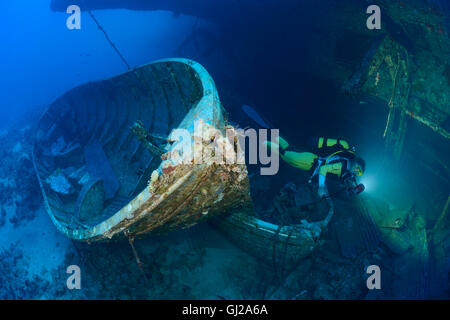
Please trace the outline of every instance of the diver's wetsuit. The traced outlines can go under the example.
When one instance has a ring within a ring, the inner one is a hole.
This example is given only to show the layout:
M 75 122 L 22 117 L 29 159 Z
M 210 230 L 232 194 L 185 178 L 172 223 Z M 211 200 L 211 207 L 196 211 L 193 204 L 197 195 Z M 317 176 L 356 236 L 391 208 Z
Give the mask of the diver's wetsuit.
M 305 152 L 295 151 L 290 147 L 288 142 L 281 137 L 279 137 L 278 144 L 274 143 L 275 151 L 277 151 L 282 159 L 290 165 L 299 169 L 308 171 L 315 167 L 312 176 L 319 175 L 319 195 L 327 195 L 326 184 L 325 186 L 326 175 L 329 173 L 336 175 L 340 178 L 343 177 L 350 172 L 351 161 L 355 158 L 355 153 L 350 149 L 349 145 L 345 140 L 322 138 L 314 138 L 312 142 L 314 153 L 310 152 Z M 271 142 L 267 142 L 268 146 L 271 147 Z

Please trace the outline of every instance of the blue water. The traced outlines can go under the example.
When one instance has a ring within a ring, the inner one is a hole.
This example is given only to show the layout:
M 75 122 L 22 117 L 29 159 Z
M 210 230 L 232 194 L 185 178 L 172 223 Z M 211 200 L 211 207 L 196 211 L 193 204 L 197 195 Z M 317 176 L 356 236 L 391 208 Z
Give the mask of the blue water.
M 22 0 L 9 3 L 4 2 L 0 3 L 0 11 L 2 26 L 0 33 L 2 39 L 1 44 L 2 76 L 0 93 L 3 98 L 0 126 L 4 126 L 27 109 L 48 104 L 71 88 L 89 81 L 107 78 L 127 70 L 125 66 L 112 49 L 87 13 L 82 10 L 81 17 L 81 30 L 69 30 L 65 25 L 69 14 L 50 11 L 50 1 L 40 1 Z M 111 35 L 114 41 L 132 66 L 137 66 L 156 59 L 172 56 L 173 52 L 186 35 L 195 21 L 194 17 L 181 16 L 176 17 L 170 12 L 151 12 L 120 10 L 107 10 L 95 13 L 98 19 Z

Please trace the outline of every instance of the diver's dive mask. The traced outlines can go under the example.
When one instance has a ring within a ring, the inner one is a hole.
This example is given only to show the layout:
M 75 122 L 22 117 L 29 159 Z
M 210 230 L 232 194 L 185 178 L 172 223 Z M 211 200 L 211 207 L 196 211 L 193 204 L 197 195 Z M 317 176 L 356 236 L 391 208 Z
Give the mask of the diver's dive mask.
M 353 168 L 353 172 L 355 175 L 355 176 L 359 177 L 363 175 L 363 170 L 359 164 L 356 164 Z

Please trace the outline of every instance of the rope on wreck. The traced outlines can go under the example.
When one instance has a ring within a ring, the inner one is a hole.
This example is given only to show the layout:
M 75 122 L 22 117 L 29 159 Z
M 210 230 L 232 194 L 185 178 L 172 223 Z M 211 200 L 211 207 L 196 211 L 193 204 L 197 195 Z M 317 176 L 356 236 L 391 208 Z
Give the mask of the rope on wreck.
M 399 64 L 398 64 L 395 71 L 393 78 L 392 94 L 390 99 L 388 103 L 389 109 L 389 111 L 385 128 L 383 135 L 383 138 L 385 138 L 391 123 L 391 117 L 394 107 L 394 99 L 396 87 L 396 81 L 399 68 Z
M 282 226 L 280 225 L 279 225 L 276 232 L 273 237 L 272 256 L 272 262 L 275 275 L 276 277 L 278 274 L 278 268 L 276 247 L 277 245 L 278 236 L 281 230 Z
M 135 259 L 140 271 L 146 282 L 148 282 L 148 279 L 144 271 L 143 266 L 144 265 L 142 261 L 140 259 L 134 245 L 135 236 L 125 231 L 124 230 L 124 234 L 127 238 L 132 249 Z
M 277 262 L 276 253 L 276 249 L 277 241 L 283 225 L 279 225 L 276 233 L 274 237 L 273 246 L 273 253 L 272 260 L 273 258 L 274 278 L 274 286 L 270 294 L 267 295 L 268 299 L 271 299 L 272 297 L 277 291 L 285 281 L 288 274 L 284 272 L 287 270 L 283 267 L 286 262 L 288 243 L 295 229 L 290 229 L 287 239 L 284 242 L 284 249 L 281 257 Z M 279 284 L 275 284 L 276 281 Z M 280 268 L 277 267 L 280 265 Z
M 100 31 L 102 31 L 106 39 L 110 45 L 118 55 L 120 58 L 124 63 L 127 67 L 129 71 L 131 68 L 127 61 L 110 38 L 107 33 L 96 18 L 93 13 L 89 10 L 88 9 L 88 13 L 95 23 Z

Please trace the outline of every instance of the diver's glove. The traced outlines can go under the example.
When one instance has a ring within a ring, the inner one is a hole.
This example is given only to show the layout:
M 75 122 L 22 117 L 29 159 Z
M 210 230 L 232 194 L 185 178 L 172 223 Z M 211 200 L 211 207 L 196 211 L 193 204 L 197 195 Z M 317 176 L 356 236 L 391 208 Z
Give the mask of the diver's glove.
M 355 175 L 347 171 L 347 172 L 344 173 L 341 178 L 343 182 L 344 185 L 349 189 L 353 188 L 358 185 Z
M 357 195 L 361 193 L 365 190 L 365 186 L 363 184 L 359 184 L 357 185 L 351 189 L 351 191 L 353 195 Z
M 350 171 L 345 171 L 342 175 L 342 179 L 344 182 L 345 183 L 352 183 L 355 179 L 354 175 L 349 172 Z
M 365 186 L 362 183 L 358 184 L 355 178 L 348 180 L 346 184 L 347 191 L 349 195 L 354 196 L 358 195 L 364 191 L 365 190 Z

